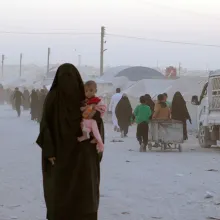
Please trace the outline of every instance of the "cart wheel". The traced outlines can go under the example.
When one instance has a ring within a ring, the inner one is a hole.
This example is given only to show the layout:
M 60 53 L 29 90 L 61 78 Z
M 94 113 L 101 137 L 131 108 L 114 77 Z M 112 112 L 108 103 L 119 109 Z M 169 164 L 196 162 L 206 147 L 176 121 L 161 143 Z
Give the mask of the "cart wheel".
M 149 151 L 152 151 L 153 145 L 152 143 L 149 143 L 148 146 Z
M 178 146 L 179 152 L 182 152 L 182 145 L 180 143 Z

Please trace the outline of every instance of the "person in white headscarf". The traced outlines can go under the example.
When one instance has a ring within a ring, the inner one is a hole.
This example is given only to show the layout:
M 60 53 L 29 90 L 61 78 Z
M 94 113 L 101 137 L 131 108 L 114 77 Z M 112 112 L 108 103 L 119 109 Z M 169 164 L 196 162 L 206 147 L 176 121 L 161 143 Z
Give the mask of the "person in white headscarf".
M 118 122 L 115 112 L 117 104 L 118 104 L 122 97 L 121 90 L 122 89 L 118 88 L 116 90 L 116 94 L 115 94 L 112 96 L 111 101 L 109 107 L 109 111 L 113 112 L 112 113 L 112 121 L 114 126 L 114 130 L 119 132 L 120 130 L 118 123 Z

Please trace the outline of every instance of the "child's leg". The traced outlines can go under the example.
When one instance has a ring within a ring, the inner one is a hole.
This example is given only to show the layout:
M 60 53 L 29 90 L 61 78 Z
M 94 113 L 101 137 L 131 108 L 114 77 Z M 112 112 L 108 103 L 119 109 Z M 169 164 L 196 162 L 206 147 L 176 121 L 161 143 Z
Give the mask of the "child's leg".
M 143 126 L 143 141 L 145 149 L 148 144 L 148 133 L 149 127 L 147 123 L 144 123 Z
M 90 120 L 91 122 L 91 126 L 92 132 L 97 142 L 98 151 L 101 152 L 105 151 L 104 150 L 104 146 L 100 133 L 98 129 L 97 122 L 94 120 Z
M 91 129 L 89 129 L 88 124 L 87 122 L 86 124 L 86 120 L 83 120 L 83 122 L 81 124 L 83 135 L 80 137 L 78 137 L 78 141 L 80 142 L 90 139 L 90 134 L 89 134 Z
M 142 140 L 141 129 L 141 124 L 138 124 L 137 126 L 137 130 L 136 137 L 140 145 L 142 144 Z
M 81 142 L 89 139 L 88 136 L 89 135 L 88 132 L 84 131 L 83 130 L 83 135 L 82 136 L 77 138 L 79 142 Z

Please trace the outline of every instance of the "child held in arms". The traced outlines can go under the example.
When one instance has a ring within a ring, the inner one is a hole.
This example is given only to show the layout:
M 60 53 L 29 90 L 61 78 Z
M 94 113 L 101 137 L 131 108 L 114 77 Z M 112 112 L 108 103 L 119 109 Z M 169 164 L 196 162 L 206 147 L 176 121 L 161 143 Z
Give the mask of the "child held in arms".
M 83 107 L 81 107 L 82 114 L 83 116 L 83 120 L 81 124 L 83 133 L 83 136 L 79 137 L 77 141 L 81 142 L 85 140 L 90 139 L 90 133 L 92 132 L 94 138 L 91 142 L 93 143 L 97 143 L 97 151 L 100 153 L 104 151 L 104 146 L 103 141 L 100 134 L 97 123 L 94 119 L 92 119 L 96 112 L 97 111 L 99 111 L 102 118 L 106 110 L 106 106 L 103 102 L 99 97 L 96 97 L 97 90 L 97 86 L 96 82 L 92 81 L 87 81 L 84 86 L 86 99 Z

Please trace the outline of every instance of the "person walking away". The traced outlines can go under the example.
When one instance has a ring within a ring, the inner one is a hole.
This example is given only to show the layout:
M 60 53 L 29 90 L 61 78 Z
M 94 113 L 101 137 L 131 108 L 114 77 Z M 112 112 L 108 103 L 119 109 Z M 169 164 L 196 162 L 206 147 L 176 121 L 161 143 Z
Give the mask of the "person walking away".
M 171 104 L 172 106 L 171 102 L 168 101 L 168 97 L 167 93 L 162 94 L 164 95 L 164 100 L 169 108 L 171 108 Z
M 2 84 L 0 84 L 0 105 L 4 105 L 4 88 Z
M 109 111 L 112 112 L 112 120 L 114 127 L 114 131 L 116 131 L 120 132 L 120 128 L 119 127 L 117 118 L 115 112 L 116 107 L 118 103 L 121 99 L 122 98 L 121 89 L 119 88 L 116 89 L 116 94 L 113 95 L 111 99 L 111 101 L 109 107 Z
M 82 135 L 81 124 L 82 117 L 81 106 L 85 99 L 84 85 L 80 75 L 76 67 L 71 64 L 63 64 L 58 69 L 51 88 L 45 101 L 42 119 L 40 125 L 40 133 L 37 142 L 42 150 L 43 183 L 44 193 L 47 211 L 47 219 L 52 220 L 97 220 L 97 215 L 99 203 L 100 167 L 100 156 L 96 149 L 96 144 L 91 143 L 92 139 L 78 142 L 77 138 Z M 96 120 L 99 130 L 104 142 L 104 127 L 100 114 L 97 110 L 92 119 Z
M 188 119 L 190 123 L 192 123 L 191 118 L 188 111 L 185 100 L 180 92 L 176 92 L 174 95 L 172 103 L 171 111 L 172 119 L 175 120 L 181 121 L 183 124 L 183 134 L 184 140 L 186 140 L 188 139 L 187 128 L 187 121 Z
M 45 100 L 47 95 L 45 90 L 43 89 L 42 88 L 39 94 L 38 101 L 38 114 L 37 119 L 39 123 L 40 123 L 40 122 L 42 118 L 43 108 Z
M 30 111 L 31 115 L 31 120 L 37 120 L 38 116 L 38 107 L 39 101 L 38 96 L 35 90 L 33 89 L 30 97 L 31 105 L 31 113 Z
M 24 110 L 29 110 L 30 108 L 30 94 L 28 90 L 26 89 L 24 89 L 23 95 L 25 99 L 23 100 L 23 104 Z
M 131 124 L 132 112 L 132 108 L 129 100 L 126 94 L 123 94 L 122 98 L 121 99 L 117 105 L 116 108 L 115 112 L 118 122 L 119 128 L 120 126 L 121 135 L 122 139 L 123 137 L 127 137 L 129 127 Z
M 158 95 L 158 100 L 156 104 L 155 105 L 154 113 L 152 118 L 155 119 L 166 120 L 170 119 L 170 109 L 167 105 L 165 101 L 164 95 L 163 94 L 159 94 L 161 95 Z
M 18 88 L 15 88 L 15 91 L 13 99 L 15 102 L 15 108 L 17 112 L 18 116 L 19 118 L 21 114 L 21 108 L 22 100 L 23 100 L 25 99 L 23 95 L 19 90 Z
M 154 112 L 155 104 L 150 95 L 149 94 L 145 94 L 146 103 L 150 108 L 152 113 L 151 118 L 151 120 Z
M 136 136 L 138 141 L 140 145 L 140 152 L 146 152 L 146 148 L 148 144 L 148 132 L 149 128 L 148 124 L 151 116 L 152 114 L 150 107 L 147 105 L 146 104 L 146 100 L 144 96 L 141 96 L 140 99 L 140 105 L 139 105 L 135 108 L 134 113 L 135 120 L 137 124 L 137 131 Z

